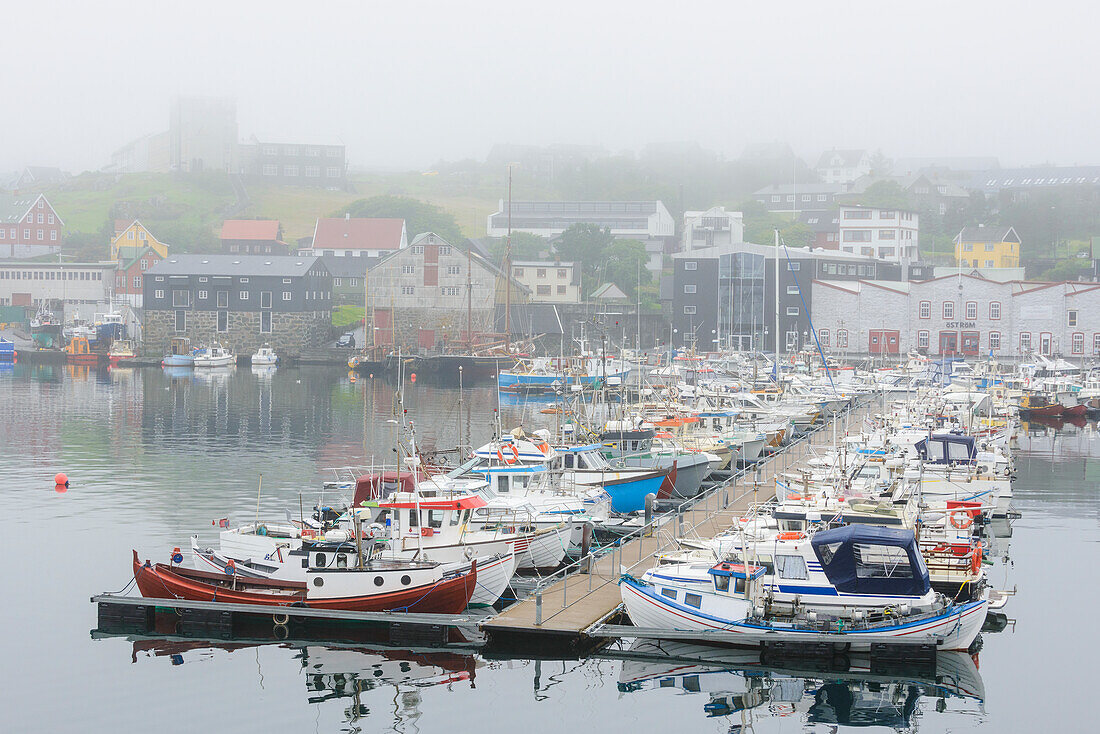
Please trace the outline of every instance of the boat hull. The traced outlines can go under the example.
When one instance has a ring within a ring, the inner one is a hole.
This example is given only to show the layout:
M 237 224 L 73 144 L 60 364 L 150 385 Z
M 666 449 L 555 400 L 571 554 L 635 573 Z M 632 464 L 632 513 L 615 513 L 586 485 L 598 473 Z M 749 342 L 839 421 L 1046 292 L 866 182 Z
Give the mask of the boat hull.
M 764 641 L 821 642 L 834 642 L 855 651 L 867 651 L 875 643 L 934 644 L 941 650 L 967 650 L 980 632 L 988 610 L 988 602 L 984 600 L 948 607 L 942 613 L 908 621 L 903 618 L 899 623 L 863 629 L 847 629 L 831 631 L 803 629 L 742 618 L 728 618 L 705 613 L 699 609 L 685 606 L 661 595 L 653 587 L 624 577 L 620 583 L 623 601 L 632 622 L 637 626 L 700 633 L 699 641 L 708 642 L 707 632 L 722 631 L 743 635 L 746 645 L 756 646 Z
M 297 605 L 311 608 L 353 611 L 392 611 L 457 614 L 465 609 L 476 587 L 477 577 L 476 564 L 469 573 L 393 592 L 321 598 L 311 598 L 305 584 L 251 579 L 244 583 L 246 589 L 236 589 L 231 586 L 232 577 L 223 574 L 219 580 L 216 574 L 174 568 L 163 564 L 141 563 L 135 550 L 133 557 L 134 578 L 143 597 L 178 599 L 194 601 L 219 601 L 227 603 L 284 606 Z M 341 573 L 362 573 L 365 581 L 373 574 L 352 570 Z

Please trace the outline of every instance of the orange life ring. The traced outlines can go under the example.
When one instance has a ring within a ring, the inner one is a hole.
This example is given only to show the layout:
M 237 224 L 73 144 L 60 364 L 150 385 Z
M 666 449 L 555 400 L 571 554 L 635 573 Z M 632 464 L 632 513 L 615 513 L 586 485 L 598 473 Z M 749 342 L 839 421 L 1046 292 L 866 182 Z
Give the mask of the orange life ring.
M 977 576 L 980 572 L 982 561 L 982 555 L 983 555 L 981 546 L 979 545 L 974 548 L 972 552 L 971 567 L 971 574 Z
M 957 529 L 962 530 L 969 529 L 974 522 L 968 510 L 956 508 L 949 513 L 950 522 L 951 526 Z M 960 514 L 963 519 L 960 520 Z
M 502 448 L 497 448 L 497 455 L 499 460 L 502 464 L 513 465 L 518 458 L 518 452 L 513 443 L 510 446 L 514 457 L 509 459 L 505 457 Z
M 514 458 L 512 462 L 508 463 L 513 463 L 519 460 L 519 454 L 518 449 L 515 443 L 509 444 Z

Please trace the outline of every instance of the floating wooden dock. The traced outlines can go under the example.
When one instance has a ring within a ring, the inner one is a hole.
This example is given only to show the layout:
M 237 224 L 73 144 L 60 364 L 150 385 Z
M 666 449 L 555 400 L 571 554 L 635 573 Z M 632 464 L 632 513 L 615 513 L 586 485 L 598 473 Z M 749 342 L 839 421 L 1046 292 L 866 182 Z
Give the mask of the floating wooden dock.
M 609 638 L 627 636 L 624 631 L 631 628 L 606 624 L 621 612 L 621 597 L 618 582 L 623 573 L 639 576 L 654 566 L 656 553 L 676 548 L 675 539 L 681 537 L 709 538 L 729 528 L 753 506 L 775 498 L 775 478 L 791 470 L 815 448 L 833 444 L 832 423 L 838 421 L 862 419 L 864 412 L 860 407 L 839 414 L 799 440 L 753 466 L 736 472 L 726 481 L 683 503 L 680 507 L 613 545 L 606 546 L 550 576 L 532 589 L 530 596 L 480 624 L 491 645 L 524 646 L 528 643 L 562 645 L 579 648 L 602 644 Z

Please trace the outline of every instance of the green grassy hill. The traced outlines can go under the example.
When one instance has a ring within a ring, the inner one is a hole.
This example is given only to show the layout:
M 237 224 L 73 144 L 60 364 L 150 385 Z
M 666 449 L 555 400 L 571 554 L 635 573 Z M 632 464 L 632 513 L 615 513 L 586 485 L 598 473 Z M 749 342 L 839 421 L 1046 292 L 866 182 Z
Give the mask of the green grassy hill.
M 86 173 L 44 190 L 75 239 L 84 242 L 106 237 L 114 219 L 140 218 L 156 235 L 182 252 L 208 250 L 217 247 L 217 233 L 224 218 L 268 218 L 281 220 L 288 243 L 312 234 L 316 218 L 331 215 L 354 200 L 382 194 L 409 196 L 437 205 L 453 214 L 466 236 L 483 236 L 486 216 L 495 210 L 499 195 L 492 186 L 454 177 L 413 172 L 359 176 L 352 181 L 352 192 L 246 183 L 249 202 L 241 210 L 228 176 L 217 173 L 191 174 L 114 174 Z

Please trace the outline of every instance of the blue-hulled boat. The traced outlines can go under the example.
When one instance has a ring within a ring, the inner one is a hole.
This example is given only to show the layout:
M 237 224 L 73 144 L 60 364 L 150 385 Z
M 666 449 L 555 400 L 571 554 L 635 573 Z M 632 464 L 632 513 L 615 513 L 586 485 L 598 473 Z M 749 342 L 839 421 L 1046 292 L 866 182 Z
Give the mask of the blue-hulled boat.
M 176 337 L 171 340 L 169 351 L 162 360 L 162 366 L 167 367 L 190 367 L 194 366 L 194 355 L 196 350 L 192 348 L 190 339 L 183 337 Z

